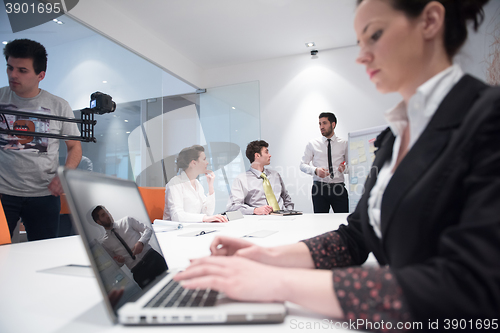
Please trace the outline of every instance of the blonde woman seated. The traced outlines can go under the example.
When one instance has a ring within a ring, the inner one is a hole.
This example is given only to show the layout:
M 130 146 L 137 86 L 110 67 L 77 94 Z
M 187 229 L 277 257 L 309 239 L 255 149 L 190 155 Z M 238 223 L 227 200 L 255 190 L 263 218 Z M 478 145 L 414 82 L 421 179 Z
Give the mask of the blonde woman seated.
M 215 205 L 214 183 L 215 177 L 214 173 L 207 169 L 208 162 L 202 146 L 196 145 L 181 150 L 177 159 L 177 169 L 182 170 L 180 174 L 171 179 L 166 186 L 164 214 L 162 219 L 183 222 L 228 222 L 227 218 L 222 215 L 214 215 Z M 197 175 L 206 174 L 209 189 L 209 193 L 207 197 L 201 184 L 197 179 Z

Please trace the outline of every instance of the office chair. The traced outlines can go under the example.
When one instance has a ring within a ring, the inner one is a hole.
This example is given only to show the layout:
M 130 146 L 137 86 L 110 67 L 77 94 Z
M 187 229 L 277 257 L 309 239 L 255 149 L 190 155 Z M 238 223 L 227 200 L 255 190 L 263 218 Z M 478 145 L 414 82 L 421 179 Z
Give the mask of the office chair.
M 3 207 L 0 200 L 0 245 L 7 244 L 11 244 L 11 239 L 8 225 L 3 208 Z
M 139 187 L 139 190 L 149 216 L 151 223 L 156 219 L 163 219 L 163 213 L 165 202 L 165 187 Z

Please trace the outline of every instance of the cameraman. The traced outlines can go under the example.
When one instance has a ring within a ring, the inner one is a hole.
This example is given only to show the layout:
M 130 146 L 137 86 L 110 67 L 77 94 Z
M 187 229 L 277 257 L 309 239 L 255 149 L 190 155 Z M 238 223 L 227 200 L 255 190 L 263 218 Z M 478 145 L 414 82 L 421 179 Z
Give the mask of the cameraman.
M 19 219 L 22 218 L 29 241 L 57 237 L 59 223 L 60 203 L 60 196 L 63 192 L 59 179 L 56 175 L 59 153 L 59 140 L 39 137 L 0 134 L 0 198 L 8 222 L 11 238 Z M 29 39 L 18 39 L 8 43 L 3 50 L 7 63 L 8 86 L 0 88 L 0 100 L 1 108 L 8 108 L 74 118 L 74 114 L 68 102 L 39 88 L 39 84 L 44 78 L 47 65 L 47 54 L 43 45 Z M 80 136 L 77 124 L 57 121 L 39 121 L 6 114 L 4 124 L 0 124 L 3 128 L 8 127 L 30 131 L 34 131 L 36 122 L 36 132 Z M 67 153 L 66 168 L 77 168 L 82 155 L 82 150 L 80 141 L 65 141 Z

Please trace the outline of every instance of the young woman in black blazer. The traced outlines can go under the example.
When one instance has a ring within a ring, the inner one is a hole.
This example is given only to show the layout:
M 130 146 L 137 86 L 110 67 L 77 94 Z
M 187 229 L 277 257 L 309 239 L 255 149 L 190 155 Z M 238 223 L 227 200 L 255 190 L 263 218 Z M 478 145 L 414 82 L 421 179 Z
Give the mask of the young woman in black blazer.
M 236 299 L 262 301 L 291 301 L 341 321 L 362 319 L 379 325 L 364 328 L 379 328 L 382 321 L 397 330 L 399 323 L 422 322 L 424 331 L 437 321 L 438 329 L 465 328 L 471 330 L 499 326 L 500 301 L 500 88 L 492 88 L 463 72 L 451 61 L 467 38 L 467 22 L 472 22 L 476 30 L 483 18 L 482 7 L 488 0 L 444 0 L 436 1 L 414 0 L 359 0 L 354 24 L 360 49 L 357 62 L 365 66 L 370 79 L 381 93 L 398 92 L 404 100 L 386 115 L 391 126 L 379 135 L 375 160 L 365 186 L 365 191 L 355 211 L 339 229 L 296 244 L 272 248 L 262 248 L 245 241 L 218 236 L 211 247 L 212 257 L 199 259 L 176 277 L 188 288 L 215 288 Z M 362 266 L 370 252 L 374 254 L 381 266 Z

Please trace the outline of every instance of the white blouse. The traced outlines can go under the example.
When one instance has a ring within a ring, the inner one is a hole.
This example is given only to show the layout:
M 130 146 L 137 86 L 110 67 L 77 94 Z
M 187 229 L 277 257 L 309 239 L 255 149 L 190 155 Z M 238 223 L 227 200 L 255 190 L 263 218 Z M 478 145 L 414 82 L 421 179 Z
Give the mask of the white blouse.
M 408 152 L 420 136 L 437 110 L 438 107 L 448 93 L 452 88 L 463 76 L 463 72 L 458 65 L 453 65 L 433 77 L 420 86 L 414 95 L 410 98 L 408 107 L 403 100 L 393 109 L 386 112 L 385 116 L 388 122 L 392 132 L 396 138 L 393 147 L 392 159 L 386 162 L 379 172 L 376 183 L 372 189 L 368 201 L 368 209 L 369 221 L 378 237 L 382 239 L 381 228 L 381 210 L 383 195 L 393 175 L 392 171 L 397 161 L 401 143 L 401 137 L 406 127 L 410 125 L 410 138 L 408 146 Z
M 188 177 L 183 170 L 181 174 L 176 176 L 170 180 L 166 186 L 165 203 L 163 218 L 164 220 L 168 220 L 182 222 L 202 222 L 205 215 L 210 216 L 214 214 L 215 208 L 215 194 L 212 194 L 207 197 L 201 184 L 197 179 L 194 181 L 196 188 L 193 187 Z

